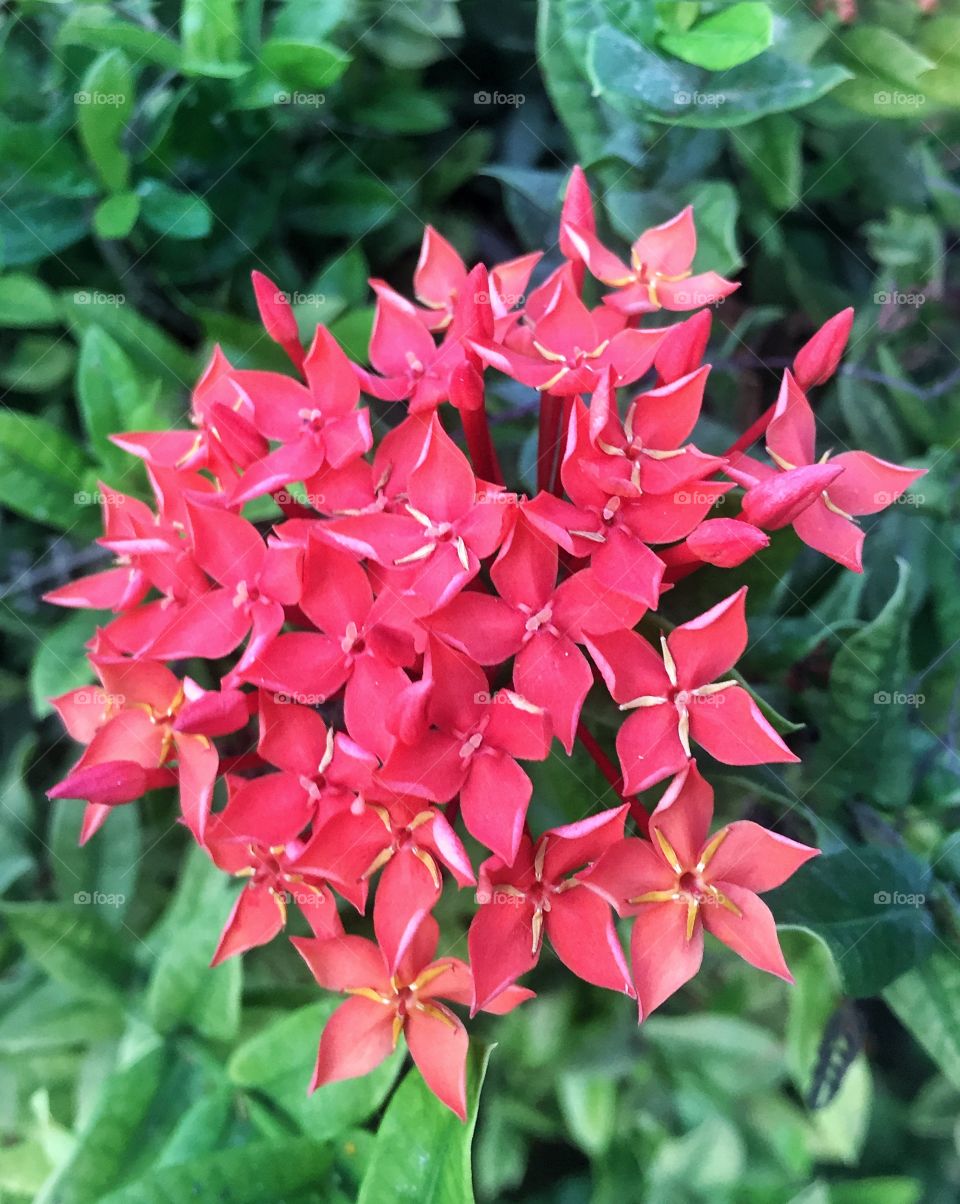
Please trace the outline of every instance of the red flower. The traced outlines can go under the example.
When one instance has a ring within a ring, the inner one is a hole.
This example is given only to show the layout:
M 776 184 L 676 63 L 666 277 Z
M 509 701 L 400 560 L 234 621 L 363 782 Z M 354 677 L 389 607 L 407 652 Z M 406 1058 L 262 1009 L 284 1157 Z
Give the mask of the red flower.
M 895 502 L 925 472 L 887 462 L 862 451 L 848 451 L 832 456 L 827 451 L 818 463 L 841 471 L 792 520 L 795 531 L 805 543 L 854 571 L 861 572 L 864 533 L 855 520 L 859 517 L 877 513 Z M 807 399 L 794 377 L 787 370 L 766 438 L 766 449 L 777 468 L 773 469 L 745 456 L 733 462 L 733 474 L 745 483 L 764 482 L 774 476 L 776 472 L 791 473 L 799 468 L 816 465 L 814 414 Z
M 603 298 L 608 305 L 626 314 L 641 314 L 661 309 L 686 311 L 716 302 L 731 294 L 739 286 L 711 272 L 692 275 L 692 266 L 697 245 L 692 206 L 688 206 L 672 219 L 645 231 L 632 245 L 629 266 L 606 248 L 590 230 L 571 224 L 564 225 L 564 234 L 595 277 L 604 283 L 616 287 L 617 291 Z
M 623 914 L 636 916 L 631 937 L 631 960 L 641 1017 L 645 1018 L 698 971 L 702 959 L 704 927 L 752 965 L 792 982 L 781 951 L 772 914 L 757 895 L 780 885 L 819 851 L 767 830 L 750 821 L 735 821 L 707 839 L 713 811 L 713 793 L 692 760 L 671 784 L 650 819 L 650 842 L 630 838 L 613 845 L 583 878 L 591 889 L 601 892 Z
M 462 1119 L 466 1119 L 465 1068 L 468 1039 L 464 1025 L 443 1001 L 471 1005 L 474 986 L 468 965 L 455 958 L 434 959 L 439 938 L 438 926 L 431 916 L 421 925 L 400 966 L 392 972 L 375 943 L 360 937 L 346 936 L 323 940 L 296 938 L 292 941 L 321 986 L 351 996 L 335 1012 L 323 1029 L 311 1088 L 367 1073 L 391 1054 L 403 1034 L 411 1055 L 433 1093 Z M 531 996 L 532 992 L 517 989 L 503 994 L 484 1009 L 503 1014 Z
M 545 931 L 562 962 L 578 977 L 600 986 L 633 994 L 630 978 L 607 903 L 584 884 L 577 872 L 601 858 L 605 851 L 622 838 L 626 805 L 578 822 L 547 831 L 535 842 L 525 834 L 513 864 L 507 866 L 499 857 L 491 857 L 481 865 L 477 900 L 480 906 L 469 930 L 469 947 L 476 985 L 475 1011 L 487 1005 L 538 963 Z
M 615 700 L 630 714 L 617 735 L 617 747 L 627 792 L 639 792 L 684 769 L 691 755 L 691 741 L 695 741 L 723 764 L 747 765 L 798 760 L 766 720 L 748 692 L 734 680 L 716 680 L 731 669 L 746 647 L 747 633 L 744 610 L 746 591 L 744 587 L 700 616 L 674 629 L 669 636 L 661 637 L 661 657 L 640 635 L 627 631 L 589 638 L 588 646 Z

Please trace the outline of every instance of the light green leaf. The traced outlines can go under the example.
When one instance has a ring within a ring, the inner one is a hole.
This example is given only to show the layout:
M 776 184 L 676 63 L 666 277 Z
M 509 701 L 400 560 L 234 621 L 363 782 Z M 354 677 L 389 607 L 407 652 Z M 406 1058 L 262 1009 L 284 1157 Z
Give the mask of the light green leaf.
M 56 294 L 35 277 L 24 273 L 10 273 L 0 277 L 0 327 L 47 327 L 56 325 L 63 320 L 61 308 Z
M 950 1082 L 960 1089 L 960 961 L 951 950 L 938 950 L 932 957 L 891 983 L 884 992 L 884 999 Z
M 240 61 L 242 49 L 240 33 L 238 0 L 183 0 L 180 18 L 180 35 L 183 52 L 183 70 L 189 73 L 204 75 L 216 78 L 233 78 L 249 70 L 249 66 Z
M 142 386 L 131 361 L 119 344 L 99 326 L 91 326 L 82 333 L 77 371 L 77 394 L 80 412 L 93 452 L 103 463 L 111 467 L 130 467 L 128 456 L 108 440 L 110 435 L 129 429 L 131 415 L 141 399 Z
M 65 530 L 73 529 L 85 516 L 76 495 L 88 484 L 89 461 L 73 439 L 54 425 L 42 419 L 8 409 L 0 413 L 0 503 L 28 518 Z
M 152 1204 L 189 1200 L 198 1204 L 221 1204 L 224 1200 L 234 1204 L 273 1204 L 311 1186 L 318 1191 L 333 1162 L 333 1154 L 329 1147 L 304 1138 L 281 1139 L 259 1142 L 194 1158 L 175 1166 L 161 1167 L 101 1198 L 97 1204 Z
M 283 85 L 292 90 L 322 90 L 334 84 L 344 72 L 352 60 L 349 54 L 330 44 L 323 42 L 304 42 L 273 38 L 264 43 L 261 54 L 264 65 Z
M 37 903 L 0 903 L 0 915 L 30 958 L 52 978 L 85 997 L 101 998 L 115 1003 L 132 972 L 127 948 L 115 933 L 85 904 Z
M 430 1092 L 417 1069 L 410 1071 L 392 1098 L 380 1125 L 369 1168 L 363 1180 L 357 1204 L 379 1204 L 388 1199 L 400 1204 L 472 1204 L 473 1196 L 470 1147 L 476 1122 L 480 1093 L 489 1055 L 489 1049 L 471 1042 L 467 1065 L 467 1119 L 464 1124 Z
M 116 19 L 106 6 L 93 4 L 77 8 L 70 13 L 59 32 L 58 41 L 61 46 L 85 46 L 95 50 L 118 49 L 128 51 L 135 61 L 145 60 L 173 70 L 178 68 L 180 61 L 180 49 L 176 42 L 161 32 L 128 21 Z
M 586 67 L 595 95 L 603 98 L 620 111 L 639 118 L 703 128 L 726 128 L 742 125 L 772 113 L 788 111 L 814 102 L 851 76 L 849 71 L 837 65 L 816 67 L 788 60 L 769 52 L 712 80 L 698 69 L 670 61 L 614 28 L 602 26 L 590 35 Z
M 127 187 L 129 175 L 129 157 L 121 146 L 121 137 L 133 109 L 134 80 L 128 60 L 121 50 L 110 50 L 102 54 L 91 64 L 74 99 L 80 136 L 89 158 L 105 186 L 112 192 L 119 192 Z
M 239 958 L 235 957 L 212 969 L 209 964 L 216 947 L 218 935 L 229 915 L 236 893 L 234 883 L 211 863 L 199 848 L 193 848 L 188 858 L 176 893 L 159 926 L 147 939 L 147 945 L 158 955 L 147 989 L 144 1004 L 147 1015 L 158 1032 L 168 1032 L 182 1025 L 213 1039 L 226 1040 L 235 1036 L 239 1023 L 242 966 Z
M 53 808 L 50 841 L 53 858 L 53 871 L 60 897 L 66 902 L 86 906 L 112 927 L 119 927 L 135 892 L 141 840 L 137 806 L 121 806 L 113 808 L 102 829 L 85 846 L 80 846 L 79 840 L 83 819 L 83 807 L 69 801 L 55 803 Z
M 45 635 L 31 666 L 30 687 L 33 709 L 39 717 L 53 711 L 48 699 L 93 681 L 94 673 L 87 659 L 85 643 L 93 635 L 97 625 L 103 621 L 103 613 L 84 610 L 72 612 Z
M 399 1051 L 366 1076 L 323 1086 L 311 1095 L 307 1094 L 309 1068 L 313 1065 L 320 1036 L 326 1022 L 342 1001 L 335 996 L 299 1009 L 270 1024 L 239 1047 L 232 1056 L 228 1069 L 231 1080 L 240 1087 L 261 1092 L 298 1122 L 305 1132 L 318 1139 L 328 1138 L 364 1121 L 380 1107 L 395 1082 L 403 1060 L 403 1052 Z
M 207 237 L 212 227 L 213 216 L 207 203 L 199 196 L 182 192 L 157 179 L 147 179 L 138 184 L 137 193 L 140 200 L 143 220 L 160 236 L 178 240 L 189 240 Z
M 140 199 L 135 193 L 125 192 L 107 198 L 98 205 L 94 213 L 93 220 L 94 230 L 98 237 L 108 240 L 123 239 L 130 233 L 136 223 L 140 210 Z
M 154 1046 L 131 1063 L 115 1071 L 108 1077 L 80 1135 L 74 1152 L 37 1198 L 36 1204 L 98 1204 L 116 1181 L 118 1172 L 161 1084 L 169 1054 L 161 1046 Z
M 607 1150 L 614 1136 L 617 1119 L 617 1085 L 609 1073 L 570 1071 L 561 1075 L 558 1086 L 558 1099 L 567 1127 L 576 1143 L 592 1158 L 601 1155 Z
M 763 3 L 748 2 L 744 1 L 706 17 L 688 30 L 664 33 L 659 40 L 661 48 L 689 63 L 709 70 L 726 71 L 756 57 L 770 46 L 773 38 L 773 20 L 769 7 Z

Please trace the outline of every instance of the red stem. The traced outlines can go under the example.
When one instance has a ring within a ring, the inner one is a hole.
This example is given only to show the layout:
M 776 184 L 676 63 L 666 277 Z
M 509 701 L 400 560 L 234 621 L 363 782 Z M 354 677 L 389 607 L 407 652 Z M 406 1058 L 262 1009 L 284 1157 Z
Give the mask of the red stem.
M 776 406 L 774 402 L 723 454 L 728 457 L 745 451 L 759 438 L 764 434 L 772 419 Z
M 634 797 L 630 797 L 624 793 L 622 777 L 614 764 L 583 721 L 579 721 L 577 728 L 577 737 L 605 778 L 621 799 L 629 805 L 631 815 L 643 835 L 647 836 L 650 816 L 645 807 Z
M 256 751 L 243 754 L 221 758 L 219 768 L 219 773 L 226 773 L 249 769 L 262 768 L 266 763 Z
M 504 476 L 500 466 L 488 421 L 485 404 L 475 409 L 461 409 L 460 414 L 468 451 L 476 475 L 484 480 L 497 485 L 505 485 Z
M 564 406 L 563 399 L 545 391 L 541 396 L 539 415 L 539 425 L 537 463 L 537 489 L 550 492 L 554 487 L 555 467 L 558 457 Z

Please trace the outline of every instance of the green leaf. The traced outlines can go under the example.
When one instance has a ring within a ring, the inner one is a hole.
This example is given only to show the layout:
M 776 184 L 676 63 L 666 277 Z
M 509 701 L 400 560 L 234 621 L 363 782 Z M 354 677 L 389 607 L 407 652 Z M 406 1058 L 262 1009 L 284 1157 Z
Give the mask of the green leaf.
M 47 393 L 63 383 L 71 374 L 76 359 L 74 350 L 60 334 L 27 332 L 17 341 L 12 356 L 0 366 L 0 381 L 8 390 L 23 393 Z
M 400 1050 L 366 1076 L 326 1085 L 307 1095 L 308 1071 L 315 1061 L 317 1046 L 323 1027 L 342 1000 L 332 997 L 299 1009 L 270 1024 L 239 1047 L 232 1056 L 228 1069 L 231 1080 L 241 1087 L 263 1093 L 299 1123 L 305 1132 L 318 1139 L 328 1138 L 364 1121 L 380 1107 L 395 1082 L 404 1056 Z
M 740 126 L 771 113 L 788 111 L 812 103 L 850 77 L 850 72 L 837 65 L 814 67 L 781 58 L 771 51 L 712 80 L 698 69 L 671 62 L 617 30 L 604 25 L 590 35 L 586 66 L 594 93 L 625 113 L 650 120 L 703 128 Z
M 80 412 L 92 450 L 102 463 L 129 469 L 129 458 L 109 440 L 108 436 L 128 429 L 130 416 L 141 399 L 142 387 L 131 361 L 119 344 L 99 326 L 91 326 L 82 333 L 77 371 L 77 394 Z
M 30 691 L 34 713 L 39 716 L 52 713 L 53 709 L 48 699 L 89 683 L 94 675 L 86 654 L 85 644 L 92 636 L 98 624 L 103 621 L 103 613 L 83 610 L 73 612 L 45 634 L 31 666 L 30 679 Z
M 960 1088 L 960 962 L 951 950 L 938 950 L 933 956 L 889 985 L 884 992 L 884 999 L 921 1046 L 928 1052 L 936 1065 L 955 1087 Z
M 561 1075 L 558 1086 L 558 1099 L 567 1126 L 575 1142 L 591 1157 L 602 1155 L 608 1148 L 614 1136 L 617 1120 L 617 1085 L 609 1073 L 570 1071 Z
M 52 978 L 85 997 L 102 998 L 115 1002 L 132 973 L 127 947 L 84 900 L 72 905 L 48 903 L 0 903 L 0 914 L 30 958 Z
M 90 1111 L 72 1156 L 61 1166 L 54 1179 L 37 1198 L 36 1204 L 98 1204 L 116 1181 L 118 1168 L 122 1165 L 130 1145 L 146 1116 L 163 1077 L 168 1055 L 163 1047 L 155 1046 L 130 1063 L 114 1072 L 106 1079 L 95 1105 Z
M 765 198 L 776 210 L 785 211 L 794 207 L 800 199 L 802 188 L 802 126 L 796 118 L 787 114 L 774 114 L 730 132 L 731 144 L 735 153 L 762 190 Z
M 109 240 L 123 239 L 130 233 L 136 223 L 140 210 L 140 199 L 136 193 L 124 192 L 107 198 L 98 205 L 94 213 L 93 220 L 94 230 L 98 237 Z
M 210 208 L 201 197 L 176 190 L 161 180 L 147 178 L 138 185 L 137 192 L 141 205 L 143 220 L 160 236 L 180 240 L 189 240 L 207 237 L 211 230 L 213 218 Z
M 773 38 L 773 19 L 769 8 L 765 3 L 742 2 L 707 17 L 686 31 L 671 32 L 661 35 L 659 41 L 662 48 L 688 63 L 711 70 L 726 71 L 756 57 L 770 46 Z
M 909 581 L 911 572 L 906 562 L 900 560 L 897 586 L 878 615 L 846 639 L 834 658 L 830 673 L 829 699 L 820 716 L 821 738 L 815 753 L 820 775 L 820 788 L 837 799 L 857 795 L 877 804 L 902 808 L 908 801 L 912 771 L 908 758 L 886 755 L 905 741 L 909 708 L 919 705 L 915 696 L 907 692 L 906 646 L 903 635 L 910 611 Z
M 273 1204 L 307 1188 L 319 1189 L 333 1162 L 333 1154 L 330 1148 L 305 1138 L 289 1138 L 254 1143 L 194 1158 L 175 1166 L 161 1167 L 99 1199 L 97 1204 L 160 1204 L 189 1200 L 198 1204 L 221 1204 L 224 1200 L 234 1204 Z
M 128 186 L 130 159 L 121 146 L 121 137 L 133 109 L 134 81 L 128 60 L 121 50 L 110 50 L 100 55 L 91 65 L 84 77 L 80 89 L 74 96 L 79 133 L 87 154 L 104 185 L 112 192 L 120 192 Z
M 78 340 L 84 330 L 93 325 L 101 326 L 120 344 L 135 363 L 142 367 L 147 375 L 159 377 L 174 387 L 189 392 L 199 371 L 199 365 L 193 356 L 159 326 L 137 313 L 123 293 L 113 294 L 88 288 L 61 292 L 61 297 L 67 321 Z
M 111 1006 L 102 998 L 85 999 L 65 989 L 59 982 L 30 977 L 23 996 L 0 1015 L 0 1054 L 8 1056 L 27 1056 L 67 1046 L 80 1046 L 117 1036 L 122 1026 L 122 1013 L 119 1006 Z
M 128 51 L 135 61 L 145 60 L 173 70 L 178 69 L 180 62 L 180 49 L 176 42 L 162 33 L 128 21 L 116 19 L 105 5 L 86 5 L 71 12 L 59 30 L 58 43 L 62 46 L 84 46 L 95 50 L 118 49 Z
M 10 328 L 29 327 L 47 327 L 59 324 L 62 320 L 61 308 L 55 293 L 35 277 L 22 273 L 10 273 L 0 277 L 0 327 Z
M 193 848 L 188 858 L 176 893 L 157 929 L 148 937 L 147 944 L 158 955 L 146 992 L 144 1003 L 147 1016 L 158 1032 L 167 1032 L 181 1026 L 189 1027 L 209 1038 L 227 1040 L 235 1036 L 239 1023 L 242 966 L 239 958 L 234 957 L 214 968 L 209 964 L 216 947 L 218 935 L 229 915 L 236 891 L 233 882 L 212 864 L 200 848 Z
M 249 66 L 239 61 L 242 49 L 237 0 L 183 0 L 180 18 L 180 35 L 183 52 L 183 68 L 185 72 L 220 78 L 233 78 L 249 70 Z
M 261 57 L 265 66 L 283 85 L 293 90 L 322 90 L 330 86 L 338 80 L 352 61 L 351 55 L 325 42 L 305 42 L 273 38 L 265 42 L 262 48 Z
M 779 925 L 807 930 L 824 940 L 834 956 L 846 993 L 855 997 L 872 996 L 925 958 L 934 940 L 931 917 L 924 904 L 930 891 L 931 871 L 903 848 L 863 846 L 823 855 L 806 864 L 789 882 L 765 897 Z
M 64 530 L 72 530 L 84 517 L 76 496 L 88 482 L 89 461 L 73 439 L 54 425 L 39 418 L 8 409 L 0 413 L 0 503 L 30 519 Z
M 779 1080 L 784 1074 L 783 1052 L 779 1044 L 768 1031 L 746 1020 L 731 1016 L 711 1015 L 691 1015 L 680 1017 L 652 1017 L 644 1023 L 642 1032 L 646 1039 L 666 1057 L 703 1075 L 708 1081 L 724 1086 L 725 1090 L 755 1091 Z
M 88 218 L 83 206 L 74 198 L 19 189 L 7 195 L 5 206 L 0 206 L 0 264 L 7 268 L 29 264 L 45 259 L 74 244 L 86 235 L 88 228 Z
M 380 1124 L 369 1168 L 364 1177 L 357 1204 L 380 1204 L 387 1199 L 400 1204 L 473 1204 L 470 1148 L 476 1121 L 480 1093 L 489 1057 L 489 1048 L 471 1042 L 467 1063 L 467 1119 L 464 1124 L 430 1092 L 416 1067 L 408 1073 L 392 1098 Z
M 60 896 L 65 902 L 78 904 L 85 899 L 90 909 L 112 927 L 119 927 L 135 892 L 141 843 L 138 809 L 134 806 L 120 806 L 112 809 L 102 829 L 85 846 L 79 844 L 84 809 L 80 805 L 67 801 L 54 804 L 50 838 L 54 876 Z

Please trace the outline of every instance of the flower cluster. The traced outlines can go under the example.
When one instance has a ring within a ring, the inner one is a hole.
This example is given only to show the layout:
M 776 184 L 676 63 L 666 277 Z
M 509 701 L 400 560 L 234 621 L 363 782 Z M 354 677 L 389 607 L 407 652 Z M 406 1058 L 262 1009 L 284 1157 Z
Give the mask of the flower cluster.
M 434 1093 L 463 1116 L 466 1028 L 450 1005 L 503 1013 L 533 994 L 517 981 L 537 965 L 545 936 L 572 974 L 637 999 L 642 1019 L 698 970 L 705 928 L 755 966 L 788 979 L 771 914 L 757 895 L 781 883 L 817 851 L 743 821 L 709 834 L 713 795 L 693 760 L 695 748 L 730 766 L 797 760 L 732 669 L 747 645 L 744 588 L 673 630 L 656 613 L 661 597 L 704 563 L 732 569 L 769 544 L 768 531 L 791 525 L 808 545 L 856 570 L 864 534 L 855 519 L 895 500 L 918 474 L 858 451 L 818 458 L 808 390 L 831 377 L 849 335 L 852 313 L 839 313 L 800 351 L 772 408 L 723 456 L 691 443 L 708 375 L 709 306 L 737 287 L 713 273 L 691 273 L 697 244 L 691 209 L 639 236 L 625 263 L 598 240 L 587 182 L 577 169 L 567 187 L 559 235 L 560 262 L 547 274 L 538 254 L 471 271 L 436 230 L 426 229 L 411 302 L 378 279 L 368 367 L 353 363 L 323 326 L 305 353 L 288 299 L 260 274 L 253 282 L 266 333 L 288 353 L 293 375 L 234 367 L 218 349 L 192 394 L 192 430 L 123 433 L 114 442 L 145 462 L 153 504 L 104 488 L 104 546 L 116 565 L 53 591 L 51 603 L 113 611 L 88 648 L 99 683 L 53 700 L 70 734 L 87 747 L 51 797 L 86 800 L 83 840 L 92 836 L 112 809 L 160 785 L 178 785 L 182 821 L 218 867 L 244 881 L 215 953 L 216 962 L 274 939 L 296 905 L 314 934 L 293 941 L 320 985 L 348 996 L 322 1033 L 313 1086 L 369 1071 L 403 1038 Z M 532 784 L 524 765 L 581 742 L 609 776 L 620 805 L 542 833 L 527 825 Z M 539 444 L 532 497 L 507 487 L 487 418 L 484 375 L 493 369 L 539 395 Z M 441 955 L 434 910 L 444 889 L 475 891 L 467 960 Z M 617 715 L 619 773 L 580 716 L 591 690 Z M 342 918 L 370 909 L 375 941 L 346 933 Z M 629 962 L 620 944 L 614 915 L 634 917 Z M 734 517 L 709 517 L 720 497 L 739 487 Z M 668 781 L 652 817 L 633 796 Z M 183 661 L 202 662 L 196 680 L 174 670 Z M 747 454 L 765 434 L 766 458 Z

